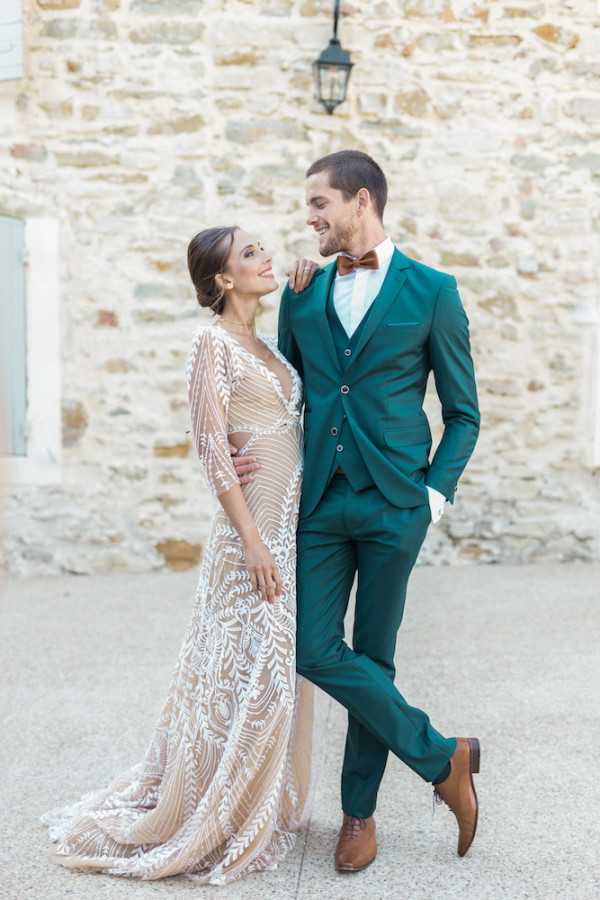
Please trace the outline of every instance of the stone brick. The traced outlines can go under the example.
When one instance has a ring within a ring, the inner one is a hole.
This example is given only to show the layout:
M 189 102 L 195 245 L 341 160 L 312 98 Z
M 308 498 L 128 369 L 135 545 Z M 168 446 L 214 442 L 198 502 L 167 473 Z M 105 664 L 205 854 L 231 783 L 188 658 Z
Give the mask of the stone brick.
M 46 149 L 43 145 L 29 144 L 16 144 L 11 147 L 11 155 L 16 159 L 21 159 L 36 162 L 42 162 L 46 161 L 48 154 Z
M 150 263 L 151 267 L 160 272 L 164 272 L 171 271 L 175 267 L 175 263 L 172 261 L 161 259 L 157 259 L 155 260 L 151 260 Z
M 156 444 L 153 451 L 155 456 L 160 457 L 188 457 L 191 446 L 191 442 L 187 441 L 173 444 Z
M 475 6 L 472 10 L 472 14 L 474 18 L 486 24 L 489 21 L 490 9 L 483 6 Z
M 124 358 L 114 358 L 107 360 L 104 364 L 104 369 L 110 373 L 127 373 L 133 368 L 129 360 Z
M 115 41 L 118 35 L 118 30 L 117 25 L 113 20 L 99 18 L 92 20 L 86 20 L 80 27 L 80 36 L 86 39 Z
M 50 117 L 54 119 L 63 119 L 70 118 L 73 114 L 73 104 L 71 100 L 44 101 L 40 102 L 39 107 L 41 109 Z
M 74 38 L 77 34 L 78 30 L 78 21 L 73 17 L 68 19 L 54 19 L 42 22 L 41 35 L 50 38 L 60 40 L 65 40 Z
M 134 311 L 134 318 L 141 323 L 148 323 L 161 324 L 172 322 L 175 320 L 175 316 L 170 312 L 166 310 L 149 307 Z
M 260 58 L 256 50 L 242 50 L 232 51 L 218 54 L 215 58 L 215 64 L 223 66 L 252 66 L 257 64 Z
M 80 401 L 72 400 L 63 402 L 62 411 L 62 443 L 64 447 L 72 447 L 79 443 L 88 426 L 88 418 L 86 410 L 84 406 Z
M 534 6 L 521 7 L 519 6 L 508 6 L 503 8 L 502 15 L 507 18 L 536 19 L 543 15 L 544 11 L 544 5 L 540 3 Z
M 469 45 L 473 47 L 498 47 L 519 46 L 523 40 L 522 36 L 511 34 L 471 34 L 469 37 Z
M 131 31 L 129 37 L 133 43 L 142 44 L 156 44 L 189 45 L 197 41 L 202 41 L 205 34 L 205 25 L 200 23 L 169 21 L 153 23 Z
M 533 29 L 534 33 L 536 34 L 544 40 L 549 42 L 556 43 L 559 41 L 561 34 L 561 27 L 547 23 L 539 26 Z
M 119 324 L 119 320 L 118 316 L 113 310 L 102 309 L 97 311 L 96 324 L 99 327 L 105 327 L 116 328 Z
M 286 140 L 302 140 L 304 136 L 302 126 L 296 121 L 292 119 L 267 119 L 254 121 L 228 121 L 225 130 L 225 137 L 232 142 L 246 145 L 262 139 L 276 138 Z
M 185 540 L 177 539 L 166 539 L 156 544 L 156 549 L 163 557 L 168 568 L 175 571 L 181 571 L 193 568 L 198 565 L 202 558 L 203 549 L 202 544 L 194 544 Z
M 510 319 L 517 320 L 521 319 L 515 297 L 511 294 L 501 291 L 497 291 L 493 296 L 478 302 L 478 307 L 487 310 L 495 316 L 503 320 Z
M 600 98 L 589 96 L 579 96 L 571 99 L 565 106 L 565 111 L 568 115 L 581 118 L 584 122 L 595 123 L 600 122 Z
M 204 126 L 204 120 L 202 116 L 198 114 L 197 115 L 183 116 L 167 121 L 154 124 L 148 130 L 148 134 L 167 134 L 190 133 L 201 130 Z
M 134 291 L 134 295 L 136 299 L 141 300 L 160 298 L 168 296 L 177 296 L 177 293 L 173 291 L 173 287 L 167 284 L 160 282 L 145 282 L 135 286 Z
M 551 23 L 544 23 L 533 29 L 534 33 L 543 40 L 549 43 L 560 44 L 569 49 L 575 48 L 579 42 L 580 39 L 578 34 L 566 31 L 561 27 Z
M 395 97 L 394 103 L 396 111 L 400 112 L 404 112 L 412 116 L 420 118 L 426 115 L 429 107 L 430 99 L 426 91 L 421 88 L 416 89 L 398 94 Z
M 570 167 L 574 169 L 589 169 L 596 175 L 600 175 L 600 153 L 595 153 L 587 152 L 569 161 Z
M 115 476 L 133 482 L 140 482 L 146 480 L 149 474 L 148 469 L 146 466 L 130 462 L 112 462 L 108 464 L 107 470 L 110 476 Z
M 391 49 L 395 47 L 396 43 L 393 36 L 391 32 L 387 31 L 378 35 L 375 40 L 375 47 L 378 49 Z
M 261 182 L 255 182 L 248 187 L 248 196 L 260 205 L 263 206 L 272 206 L 276 200 L 272 189 L 268 185 Z
M 460 253 L 449 251 L 442 251 L 441 256 L 441 262 L 443 266 L 453 266 L 476 267 L 480 265 L 480 262 L 477 256 L 467 253 Z
M 312 17 L 325 13 L 323 0 L 302 0 L 299 12 L 301 16 Z
M 132 0 L 131 7 L 132 12 L 152 15 L 179 16 L 184 15 L 197 16 L 205 13 L 205 0 Z
M 37 4 L 41 9 L 48 10 L 66 10 L 79 8 L 82 0 L 37 0 Z
M 117 164 L 119 160 L 115 157 L 98 151 L 89 150 L 89 151 L 82 150 L 72 152 L 56 151 L 56 158 L 59 165 L 69 166 L 77 168 L 91 168 L 109 166 Z

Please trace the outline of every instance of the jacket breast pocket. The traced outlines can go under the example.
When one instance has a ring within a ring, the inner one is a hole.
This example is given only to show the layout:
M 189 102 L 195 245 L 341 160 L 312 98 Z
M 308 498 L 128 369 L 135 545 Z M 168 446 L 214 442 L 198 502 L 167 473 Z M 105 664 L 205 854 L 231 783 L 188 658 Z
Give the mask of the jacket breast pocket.
M 418 351 L 424 343 L 426 338 L 427 328 L 424 323 L 414 320 L 407 321 L 387 322 L 384 328 L 378 329 L 382 346 L 401 353 L 412 352 Z

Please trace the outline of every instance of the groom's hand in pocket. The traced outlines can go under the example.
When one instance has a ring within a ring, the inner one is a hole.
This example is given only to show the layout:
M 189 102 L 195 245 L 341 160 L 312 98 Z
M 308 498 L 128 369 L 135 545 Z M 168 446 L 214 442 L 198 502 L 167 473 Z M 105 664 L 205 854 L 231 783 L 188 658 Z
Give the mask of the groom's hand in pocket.
M 299 293 L 306 289 L 310 284 L 315 273 L 319 269 L 319 265 L 310 259 L 302 258 L 295 262 L 287 272 L 288 278 L 288 285 L 294 292 Z
M 233 464 L 239 479 L 240 484 L 244 485 L 249 483 L 253 480 L 255 471 L 261 468 L 255 457 L 250 455 L 238 456 L 238 448 L 229 443 L 229 448 Z

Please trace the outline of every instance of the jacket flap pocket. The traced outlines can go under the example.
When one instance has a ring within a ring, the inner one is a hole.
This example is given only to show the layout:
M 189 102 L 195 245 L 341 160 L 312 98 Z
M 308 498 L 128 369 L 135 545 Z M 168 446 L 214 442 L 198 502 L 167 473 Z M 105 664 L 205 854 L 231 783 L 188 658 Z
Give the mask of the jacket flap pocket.
M 385 442 L 390 446 L 404 445 L 413 443 L 426 442 L 431 441 L 431 432 L 428 423 L 415 423 L 384 428 L 383 432 Z

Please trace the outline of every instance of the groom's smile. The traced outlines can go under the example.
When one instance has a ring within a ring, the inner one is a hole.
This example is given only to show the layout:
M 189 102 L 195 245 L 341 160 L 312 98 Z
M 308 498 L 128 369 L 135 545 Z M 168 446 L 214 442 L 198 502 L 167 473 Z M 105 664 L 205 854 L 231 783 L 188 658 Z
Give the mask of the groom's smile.
M 359 202 L 355 197 L 346 197 L 343 190 L 332 187 L 328 171 L 322 171 L 308 176 L 306 183 L 306 202 L 308 209 L 307 224 L 317 233 L 319 241 L 319 252 L 321 256 L 327 257 L 344 250 L 348 251 L 357 238 L 359 214 L 358 216 Z

